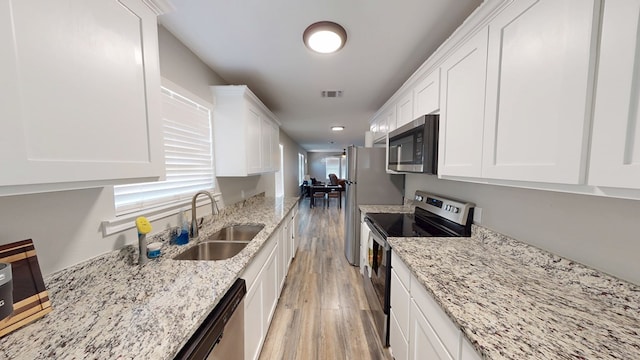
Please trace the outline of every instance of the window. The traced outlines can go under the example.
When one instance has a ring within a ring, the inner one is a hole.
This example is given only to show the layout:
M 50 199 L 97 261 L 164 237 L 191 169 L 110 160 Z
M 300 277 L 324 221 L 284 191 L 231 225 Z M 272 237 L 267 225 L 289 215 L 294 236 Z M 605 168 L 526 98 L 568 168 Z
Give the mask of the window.
M 122 215 L 134 212 L 173 205 L 177 207 L 190 200 L 194 193 L 200 190 L 214 190 L 214 178 L 211 121 L 211 109 L 162 86 L 162 110 L 166 176 L 164 181 L 114 186 L 114 191 L 116 215 Z
M 275 193 L 276 197 L 284 196 L 284 148 L 282 144 L 279 144 L 279 155 L 280 153 L 279 160 L 280 158 L 279 170 L 275 174 Z
M 298 172 L 299 184 L 302 184 L 305 178 L 305 157 L 302 153 L 298 153 Z
M 325 157 L 326 163 L 325 162 L 326 168 L 326 179 L 329 179 L 329 174 L 336 174 L 339 178 L 340 174 L 341 162 L 341 158 L 339 157 L 327 157 L 326 159 Z

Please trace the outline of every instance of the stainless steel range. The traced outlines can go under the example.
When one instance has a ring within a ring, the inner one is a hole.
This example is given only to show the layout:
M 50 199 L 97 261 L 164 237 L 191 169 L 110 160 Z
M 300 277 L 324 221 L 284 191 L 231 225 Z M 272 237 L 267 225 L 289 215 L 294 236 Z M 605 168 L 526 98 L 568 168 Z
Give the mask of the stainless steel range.
M 414 214 L 384 213 L 367 213 L 365 221 L 371 230 L 371 235 L 369 241 L 369 263 L 365 265 L 364 282 L 368 301 L 373 313 L 378 332 L 384 345 L 389 346 L 390 285 L 391 281 L 391 248 L 387 241 L 388 237 L 440 237 L 444 238 L 467 237 L 471 236 L 471 226 L 473 218 L 474 204 L 462 202 L 427 193 L 422 191 L 416 191 L 414 199 L 415 209 Z

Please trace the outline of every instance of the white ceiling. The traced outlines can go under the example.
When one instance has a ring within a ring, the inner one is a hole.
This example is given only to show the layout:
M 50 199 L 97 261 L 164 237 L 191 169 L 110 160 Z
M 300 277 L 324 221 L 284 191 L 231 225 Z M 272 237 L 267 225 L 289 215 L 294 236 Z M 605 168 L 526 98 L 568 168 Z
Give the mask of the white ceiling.
M 307 151 L 340 151 L 350 144 L 363 145 L 368 122 L 378 109 L 481 2 L 480 0 L 278 0 L 171 0 L 176 10 L 160 17 L 161 24 L 179 39 L 230 84 L 246 84 L 281 121 L 283 130 Z M 305 48 L 301 37 L 307 25 L 324 20 L 337 22 L 347 30 L 348 38 L 345 47 L 335 54 L 324 55 L 314 53 Z M 321 98 L 322 90 L 343 90 L 343 98 Z M 345 125 L 345 131 L 337 133 L 329 130 L 332 125 Z

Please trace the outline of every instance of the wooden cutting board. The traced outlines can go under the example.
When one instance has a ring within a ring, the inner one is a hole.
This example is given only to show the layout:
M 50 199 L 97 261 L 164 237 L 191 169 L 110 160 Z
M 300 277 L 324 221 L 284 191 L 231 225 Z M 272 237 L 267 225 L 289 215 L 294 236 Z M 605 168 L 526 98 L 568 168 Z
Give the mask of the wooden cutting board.
M 14 311 L 12 315 L 5 319 L 0 321 L 0 338 L 11 332 L 42 317 L 52 310 L 39 265 L 34 245 L 31 239 L 4 245 L 0 245 L 0 262 L 11 263 L 12 270 Z

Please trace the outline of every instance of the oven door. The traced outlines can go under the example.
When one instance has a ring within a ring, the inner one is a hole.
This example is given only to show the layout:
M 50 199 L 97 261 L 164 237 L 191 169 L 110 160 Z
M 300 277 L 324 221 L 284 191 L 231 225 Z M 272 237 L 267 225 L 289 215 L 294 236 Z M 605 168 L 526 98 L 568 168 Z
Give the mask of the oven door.
M 365 267 L 364 281 L 365 293 L 373 316 L 377 331 L 384 346 L 389 346 L 389 324 L 390 302 L 391 262 L 391 248 L 382 235 L 369 220 L 367 224 L 371 230 L 371 234 L 368 247 L 368 267 Z

